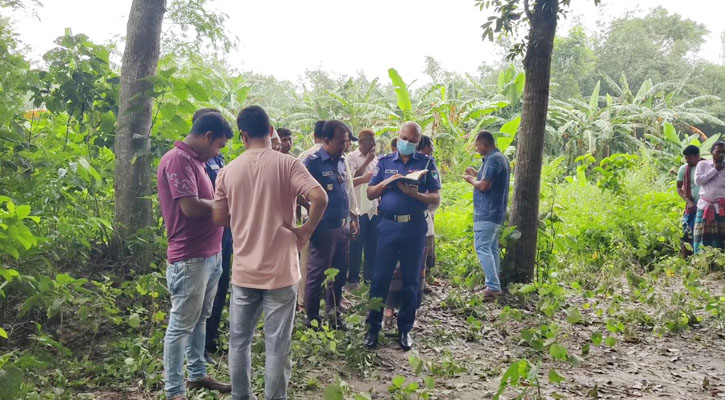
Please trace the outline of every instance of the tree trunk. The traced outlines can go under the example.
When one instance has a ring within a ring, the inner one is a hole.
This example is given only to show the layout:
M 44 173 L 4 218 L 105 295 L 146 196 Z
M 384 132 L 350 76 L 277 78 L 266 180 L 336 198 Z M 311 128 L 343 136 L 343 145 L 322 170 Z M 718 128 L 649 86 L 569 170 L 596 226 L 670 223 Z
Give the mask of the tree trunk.
M 516 226 L 521 235 L 520 239 L 511 243 L 507 248 L 502 278 L 504 285 L 513 282 L 529 282 L 533 280 L 537 251 L 537 239 L 540 186 L 544 138 L 548 107 L 550 72 L 554 37 L 556 29 L 559 0 L 537 0 L 529 16 L 530 29 L 524 63 L 526 77 L 522 110 L 521 124 L 519 128 L 516 161 L 514 169 L 514 189 L 511 212 L 509 222 L 511 226 Z
M 116 169 L 115 182 L 115 220 L 119 235 L 122 240 L 136 234 L 140 229 L 150 226 L 152 222 L 152 202 L 150 198 L 152 177 L 151 170 L 150 142 L 149 138 L 152 120 L 153 96 L 152 98 L 153 82 L 151 78 L 155 75 L 160 53 L 160 38 L 163 18 L 167 0 L 133 0 L 127 26 L 126 44 L 122 60 L 118 117 L 115 140 Z

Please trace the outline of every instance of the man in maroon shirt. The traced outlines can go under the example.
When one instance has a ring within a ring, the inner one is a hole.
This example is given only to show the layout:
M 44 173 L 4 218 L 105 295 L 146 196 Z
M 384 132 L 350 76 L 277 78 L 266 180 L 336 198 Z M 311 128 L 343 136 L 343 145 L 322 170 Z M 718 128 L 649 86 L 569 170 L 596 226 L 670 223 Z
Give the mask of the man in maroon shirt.
M 210 314 L 221 271 L 221 239 L 223 230 L 213 224 L 211 217 L 214 194 L 212 183 L 205 170 L 205 161 L 217 155 L 233 134 L 230 126 L 219 113 L 207 113 L 201 115 L 193 124 L 191 131 L 184 140 L 175 142 L 175 146 L 161 158 L 157 173 L 157 186 L 162 214 L 166 225 L 168 240 L 166 279 L 172 303 L 164 343 L 165 392 L 168 400 L 185 400 L 183 363 L 186 356 L 188 371 L 187 388 L 206 388 L 228 393 L 232 386 L 217 382 L 206 374 L 204 351 L 205 347 L 206 321 Z

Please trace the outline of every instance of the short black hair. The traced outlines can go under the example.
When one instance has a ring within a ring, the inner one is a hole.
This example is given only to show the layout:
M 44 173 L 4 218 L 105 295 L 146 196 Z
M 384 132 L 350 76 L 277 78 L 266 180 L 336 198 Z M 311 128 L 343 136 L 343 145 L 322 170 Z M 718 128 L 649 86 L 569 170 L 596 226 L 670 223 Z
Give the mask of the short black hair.
M 326 122 L 325 120 L 317 120 L 314 126 L 314 138 L 321 139 L 322 137 L 323 128 Z
M 210 131 L 212 132 L 212 138 L 217 139 L 223 137 L 229 139 L 233 137 L 232 129 L 230 125 L 223 117 L 221 113 L 210 112 L 199 114 L 193 124 L 190 133 L 194 135 L 203 135 Z
M 682 154 L 685 156 L 692 155 L 698 155 L 700 154 L 700 150 L 698 146 L 692 145 L 687 145 L 689 146 L 685 147 Z
M 286 128 L 281 128 L 277 129 L 278 134 L 280 137 L 280 138 L 293 136 L 292 135 L 292 133 L 290 129 Z
M 486 143 L 495 147 L 495 140 L 493 136 L 489 131 L 485 130 L 480 130 L 482 131 L 479 131 L 476 137 L 476 142 Z
M 721 141 L 716 141 L 711 147 L 710 151 L 713 152 L 716 147 L 721 146 L 725 147 L 725 142 Z
M 270 134 L 270 126 L 271 128 L 269 117 L 263 108 L 257 105 L 253 105 L 244 108 L 240 111 L 237 117 L 237 125 L 240 132 L 246 132 L 251 138 L 260 138 Z
M 432 140 L 429 136 L 425 135 L 422 135 L 420 141 L 417 146 L 416 151 L 420 152 L 427 147 L 432 146 L 433 146 L 433 144 Z
M 192 124 L 197 120 L 199 116 L 208 113 L 216 113 L 221 114 L 221 111 L 217 109 L 213 108 L 201 108 L 194 113 L 192 117 Z
M 347 125 L 340 121 L 336 120 L 329 120 L 331 121 L 326 121 L 323 127 L 322 134 L 319 138 L 324 139 L 333 140 L 337 131 L 341 131 L 347 133 L 349 136 L 350 130 Z
M 391 140 L 391 147 L 397 149 L 397 142 L 398 138 L 396 137 Z

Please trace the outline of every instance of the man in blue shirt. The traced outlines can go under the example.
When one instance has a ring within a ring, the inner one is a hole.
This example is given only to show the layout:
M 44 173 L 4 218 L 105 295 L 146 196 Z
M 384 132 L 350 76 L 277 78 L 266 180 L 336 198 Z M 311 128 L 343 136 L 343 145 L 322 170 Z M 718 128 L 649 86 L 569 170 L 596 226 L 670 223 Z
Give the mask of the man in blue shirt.
M 501 295 L 502 291 L 499 279 L 500 269 L 499 237 L 502 225 L 505 219 L 508 200 L 510 173 L 510 162 L 496 147 L 492 134 L 485 130 L 478 133 L 475 143 L 477 152 L 484 158 L 482 166 L 478 172 L 469 167 L 463 178 L 474 187 L 474 240 L 475 248 L 486 278 L 486 287 L 483 292 L 484 298 L 490 300 Z
M 358 226 L 357 214 L 351 212 L 348 194 L 348 176 L 343 153 L 350 132 L 346 125 L 338 120 L 325 121 L 322 131 L 322 145 L 320 149 L 308 157 L 303 162 L 313 176 L 327 192 L 328 204 L 321 221 L 310 238 L 305 291 L 305 305 L 308 327 L 315 327 L 312 321 L 316 321 L 319 328 L 321 321 L 319 313 L 321 293 L 321 287 L 326 278 L 325 271 L 332 267 L 339 270 L 332 285 L 328 285 L 326 296 L 326 311 L 334 313 L 331 323 L 332 329 L 347 330 L 340 313 L 340 306 L 342 298 L 342 289 L 347 275 L 349 242 L 345 227 L 349 215 L 351 219 L 350 230 L 353 236 L 357 236 Z
M 430 204 L 438 204 L 440 200 L 439 191 L 441 187 L 437 169 L 432 158 L 415 151 L 422 135 L 421 128 L 416 122 L 406 122 L 401 128 L 397 143 L 397 152 L 379 157 L 377 166 L 369 183 L 367 195 L 370 200 L 380 198 L 380 221 L 378 225 L 378 243 L 374 275 L 369 297 L 383 299 L 377 309 L 370 310 L 367 317 L 368 330 L 363 344 L 369 348 L 377 348 L 382 319 L 382 310 L 396 263 L 400 261 L 402 279 L 401 304 L 398 316 L 399 344 L 403 350 L 410 350 L 413 342 L 410 332 L 414 323 L 418 296 L 420 271 L 427 230 L 425 212 Z M 398 180 L 405 175 L 422 170 L 427 171 L 416 184 L 405 184 Z
M 227 296 L 230 278 L 230 270 L 233 244 L 232 239 L 231 230 L 225 227 L 222 239 L 222 273 L 219 279 L 216 295 L 213 302 L 211 314 L 207 320 L 206 328 L 205 349 L 205 357 L 208 364 L 215 365 L 216 362 L 211 355 L 218 351 L 218 334 L 220 321 Z M 225 164 L 224 156 L 221 153 L 206 161 L 205 166 L 206 171 L 215 189 L 216 176 Z M 200 115 L 211 112 L 221 114 L 218 109 L 210 108 L 203 108 L 196 111 L 192 118 L 192 123 L 196 121 Z

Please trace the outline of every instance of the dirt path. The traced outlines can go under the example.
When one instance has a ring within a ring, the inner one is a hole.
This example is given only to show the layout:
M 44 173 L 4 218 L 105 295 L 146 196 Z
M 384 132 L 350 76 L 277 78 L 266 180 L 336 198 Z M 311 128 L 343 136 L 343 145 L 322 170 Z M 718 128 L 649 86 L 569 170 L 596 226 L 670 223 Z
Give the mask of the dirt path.
M 498 390 L 501 374 L 512 362 L 521 358 L 536 360 L 538 354 L 521 340 L 521 331 L 528 327 L 526 316 L 519 322 L 513 320 L 501 322 L 499 317 L 504 304 L 484 304 L 479 310 L 480 329 L 475 328 L 465 315 L 466 308 L 446 308 L 444 293 L 454 289 L 437 286 L 433 295 L 427 297 L 414 331 L 416 343 L 413 351 L 406 353 L 399 350 L 394 337 L 389 337 L 377 351 L 381 367 L 367 376 L 351 375 L 343 378 L 354 392 L 370 392 L 373 398 L 385 399 L 394 398 L 388 389 L 395 375 L 406 377 L 406 384 L 416 381 L 423 385 L 422 376 L 434 376 L 436 388 L 430 392 L 430 398 L 443 399 L 479 400 L 492 398 Z M 540 390 L 543 399 L 713 399 L 725 398 L 725 335 L 720 326 L 702 324 L 679 334 L 657 337 L 647 330 L 640 330 L 634 339 L 620 341 L 613 347 L 590 345 L 588 355 L 581 355 L 581 364 L 575 367 L 565 362 L 553 362 L 546 356 L 540 367 L 540 388 L 530 387 L 531 399 Z M 600 325 L 574 325 L 560 335 L 562 343 L 572 352 L 577 352 Z M 320 371 L 308 371 L 324 384 L 332 383 L 339 374 L 339 366 Z M 413 371 L 408 358 L 412 355 L 429 363 L 418 378 Z M 296 391 L 297 399 L 321 399 L 323 390 Z M 547 372 L 552 367 L 566 379 L 557 384 L 548 383 Z M 511 399 L 521 392 L 522 387 L 505 390 L 502 398 Z M 463 291 L 460 297 L 467 300 L 474 291 Z

